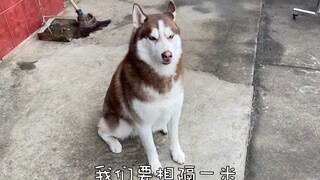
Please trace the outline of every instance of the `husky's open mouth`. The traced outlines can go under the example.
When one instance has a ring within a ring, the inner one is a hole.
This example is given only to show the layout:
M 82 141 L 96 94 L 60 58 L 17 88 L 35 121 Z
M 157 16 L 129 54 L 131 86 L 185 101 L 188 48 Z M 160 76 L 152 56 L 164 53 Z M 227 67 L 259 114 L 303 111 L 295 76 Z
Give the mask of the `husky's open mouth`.
M 167 65 L 169 65 L 171 62 L 171 60 L 164 60 L 163 59 L 162 64 Z

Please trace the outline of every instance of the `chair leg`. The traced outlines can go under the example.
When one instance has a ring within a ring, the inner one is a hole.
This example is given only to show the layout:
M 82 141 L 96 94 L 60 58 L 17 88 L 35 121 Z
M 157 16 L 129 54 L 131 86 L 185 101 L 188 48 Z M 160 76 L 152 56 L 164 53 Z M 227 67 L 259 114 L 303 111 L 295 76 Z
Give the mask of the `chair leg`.
M 314 12 L 315 11 L 310 11 L 297 8 L 294 8 L 293 11 L 293 19 L 297 19 L 296 18 L 299 14 L 300 13 L 312 15 L 319 15 L 320 13 L 320 0 L 318 0 L 317 7 L 316 11 Z

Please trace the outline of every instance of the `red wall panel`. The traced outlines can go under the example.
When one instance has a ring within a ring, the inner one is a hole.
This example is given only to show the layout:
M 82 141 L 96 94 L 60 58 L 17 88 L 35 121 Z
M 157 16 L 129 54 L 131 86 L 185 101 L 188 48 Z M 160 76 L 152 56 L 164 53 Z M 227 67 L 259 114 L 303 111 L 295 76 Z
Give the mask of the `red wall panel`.
M 51 0 L 40 0 L 40 5 L 42 10 L 43 16 L 52 16 L 53 14 L 53 12 L 51 4 Z
M 8 25 L 10 30 L 13 37 L 14 42 L 16 46 L 29 36 L 30 33 L 29 32 L 26 22 L 23 10 L 21 5 L 20 3 L 10 8 L 5 12 L 5 17 L 6 15 Z
M 22 7 L 25 17 L 26 22 L 30 33 L 32 33 L 38 29 L 40 26 L 41 28 L 42 20 L 40 13 L 39 8 L 37 8 L 38 4 L 37 5 L 37 0 L 23 0 L 21 3 Z
M 4 0 L 0 0 L 0 60 L 11 50 L 39 28 L 42 24 L 42 20 L 43 18 L 47 20 L 51 17 L 53 17 L 63 11 L 64 5 L 64 0 Z
M 0 14 L 3 12 L 3 8 L 0 0 Z
M 11 7 L 16 4 L 20 1 L 22 0 L 1 0 L 1 3 L 4 10 L 5 10 Z
M 10 51 L 15 47 L 13 41 L 13 40 L 10 33 L 9 28 L 6 21 L 4 14 L 0 14 L 0 58 L 4 56 L 4 55 Z
M 62 13 L 62 11 L 64 7 L 64 2 L 61 0 L 51 0 L 51 4 L 53 12 L 54 15 L 59 14 L 61 11 Z

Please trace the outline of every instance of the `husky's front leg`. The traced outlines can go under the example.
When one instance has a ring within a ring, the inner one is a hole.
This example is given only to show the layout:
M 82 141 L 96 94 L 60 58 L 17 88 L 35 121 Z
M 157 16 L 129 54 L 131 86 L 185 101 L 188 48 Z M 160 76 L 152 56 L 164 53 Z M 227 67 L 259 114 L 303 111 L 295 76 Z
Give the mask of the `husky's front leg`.
M 155 144 L 154 143 L 152 131 L 152 128 L 150 127 L 142 127 L 140 128 L 139 129 L 139 135 L 146 152 L 149 164 L 151 167 L 153 174 L 156 175 L 156 171 L 160 168 L 161 168 L 161 164 L 159 160 L 158 155 Z
M 182 91 L 181 100 L 177 106 L 177 110 L 174 113 L 171 119 L 168 123 L 168 132 L 170 144 L 170 148 L 172 157 L 173 160 L 180 164 L 183 164 L 185 161 L 185 155 L 181 148 L 179 141 L 178 132 L 179 121 L 181 113 L 181 111 L 183 100 L 183 93 Z

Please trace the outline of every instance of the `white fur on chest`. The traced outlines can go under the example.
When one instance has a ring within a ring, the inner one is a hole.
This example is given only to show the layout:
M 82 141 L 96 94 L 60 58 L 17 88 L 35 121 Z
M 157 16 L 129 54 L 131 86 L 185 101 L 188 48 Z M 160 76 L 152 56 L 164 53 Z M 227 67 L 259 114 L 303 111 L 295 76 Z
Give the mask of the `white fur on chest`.
M 133 108 L 138 115 L 142 121 L 140 125 L 145 126 L 151 126 L 154 131 L 160 130 L 165 127 L 168 122 L 175 113 L 179 113 L 183 102 L 183 89 L 181 81 L 176 81 L 173 85 L 172 89 L 168 93 L 160 94 L 151 87 L 144 87 L 142 88 L 147 97 L 153 100 L 148 102 L 143 102 L 134 98 L 133 102 Z

